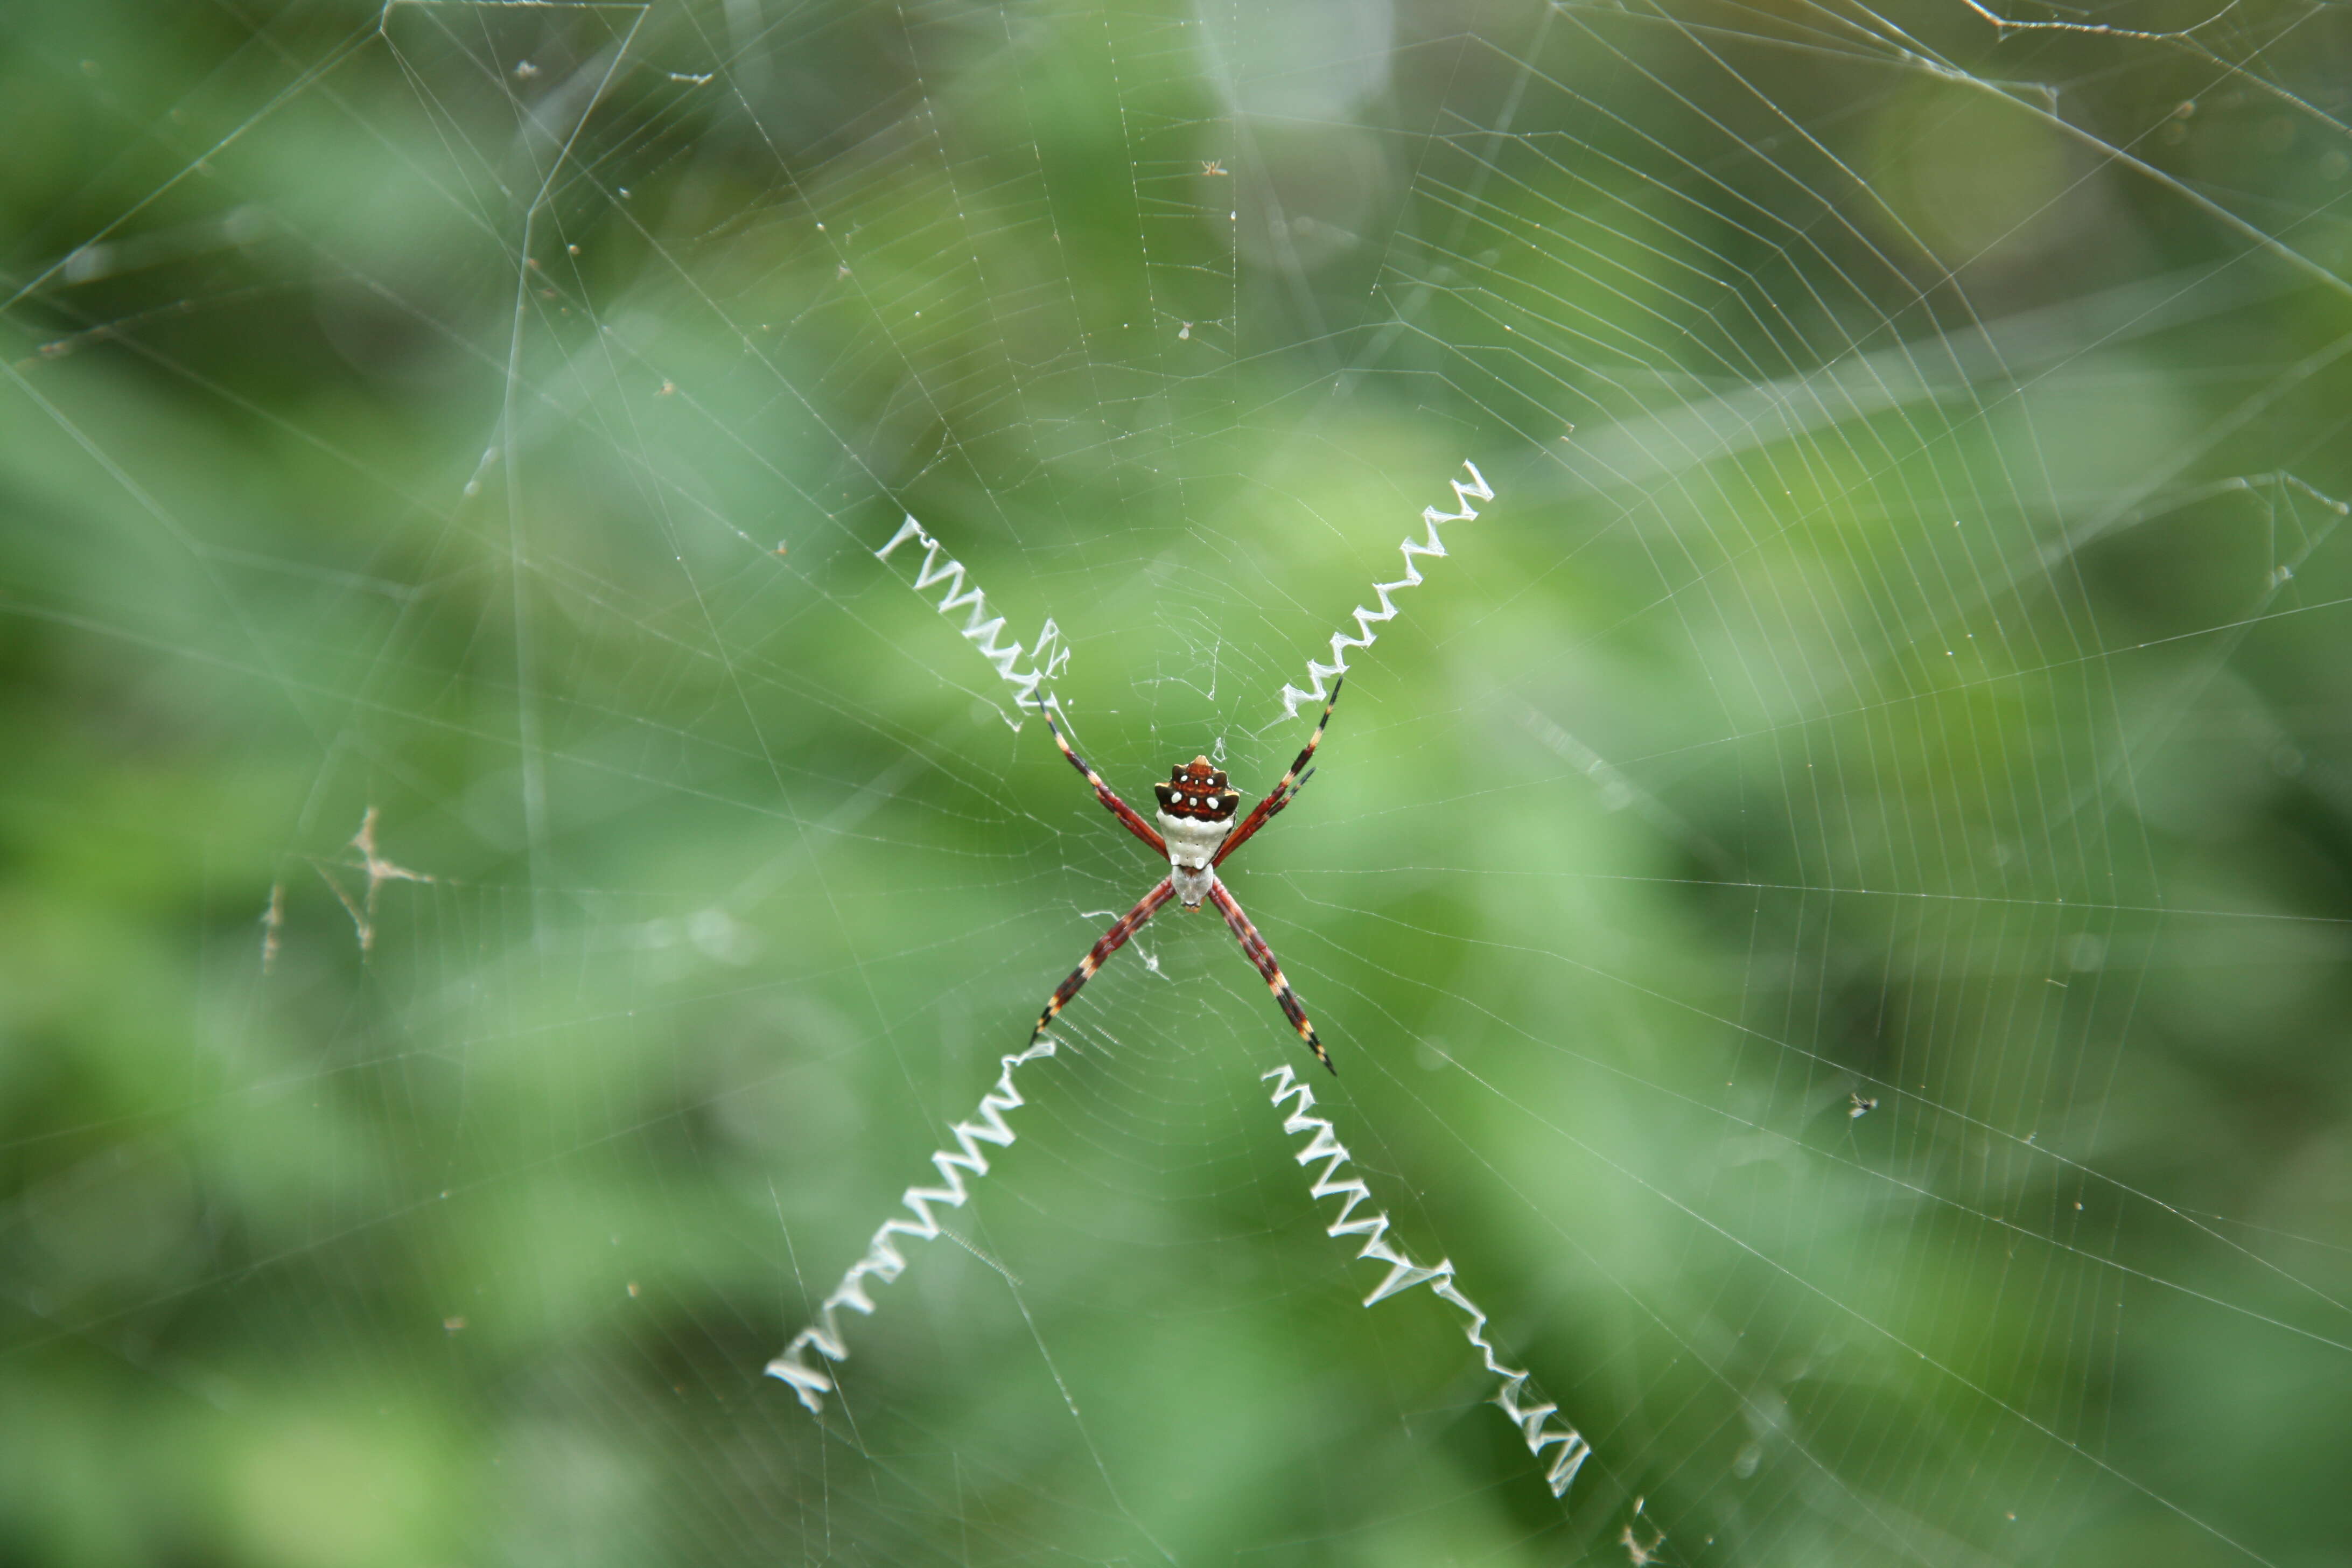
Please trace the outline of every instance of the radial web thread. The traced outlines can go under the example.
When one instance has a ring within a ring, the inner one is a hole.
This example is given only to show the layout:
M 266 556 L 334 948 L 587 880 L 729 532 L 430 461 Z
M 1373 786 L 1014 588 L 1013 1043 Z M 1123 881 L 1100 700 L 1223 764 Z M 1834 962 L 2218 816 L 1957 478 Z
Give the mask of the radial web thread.
M 1271 1100 L 1278 1110 L 1286 1098 L 1298 1101 L 1283 1122 L 1285 1133 L 1313 1135 L 1294 1158 L 1302 1167 L 1321 1160 L 1325 1166 L 1310 1189 L 1313 1198 L 1339 1197 L 1343 1203 L 1326 1234 L 1365 1238 L 1356 1257 L 1388 1265 L 1389 1272 L 1364 1300 L 1365 1308 L 1423 1282 L 1464 1315 L 1465 1338 L 1480 1353 L 1486 1370 L 1502 1384 L 1491 1399 L 1519 1429 L 1529 1450 L 1541 1462 L 1548 1447 L 1559 1447 L 1549 1461 L 1545 1479 L 1555 1498 L 1563 1498 L 1592 1450 L 1576 1428 L 1554 1420 L 1559 1407 L 1547 1400 L 1528 1403 L 1530 1373 L 1504 1364 L 1486 1333 L 1488 1316 L 1458 1289 L 1449 1259 L 1432 1267 L 1421 1267 L 1386 1239 L 1390 1218 L 1379 1210 L 1356 1213 L 1373 1200 L 1361 1177 L 1339 1175 L 1351 1157 L 1328 1120 L 1313 1114 L 1314 1094 L 1286 1065 L 1261 1076 L 1276 1084 Z
M 1026 671 L 1018 668 L 1024 650 L 1019 641 L 1002 644 L 997 640 L 1006 623 L 1003 616 L 989 616 L 984 593 L 975 586 L 967 587 L 967 567 L 946 554 L 941 545 L 908 513 L 897 532 L 874 555 L 887 563 L 893 551 L 911 540 L 923 547 L 924 557 L 911 585 L 919 595 L 942 583 L 946 587 L 935 608 L 950 618 L 956 610 L 969 608 L 969 616 L 961 634 L 994 665 L 1000 678 L 1015 689 L 1014 714 L 1005 715 L 1008 724 L 1017 731 L 1022 721 L 1016 715 L 1034 703 L 1038 686 L 1060 673 L 1071 655 L 1061 646 L 1058 626 L 1049 616 L 1045 622 Z
M 838 1316 L 844 1307 L 869 1315 L 877 1309 L 865 1286 L 867 1279 L 890 1283 L 907 1268 L 907 1259 L 894 1238 L 937 1239 L 942 1229 L 932 1205 L 961 1208 L 969 1197 L 963 1173 L 983 1177 L 991 1168 L 981 1143 L 1009 1147 L 1016 1139 L 1003 1114 L 1026 1103 L 1014 1084 L 1015 1069 L 1032 1060 L 1055 1055 L 1056 1044 L 1051 1036 L 1042 1036 L 1023 1052 L 1003 1057 L 1000 1079 L 982 1097 L 973 1117 L 950 1129 L 957 1150 L 937 1150 L 930 1158 L 943 1184 L 932 1188 L 908 1187 L 901 1202 L 915 1218 L 890 1217 L 874 1233 L 866 1254 L 852 1266 L 817 1310 L 814 1321 L 802 1330 L 763 1371 L 789 1384 L 811 1414 L 823 1414 L 822 1395 L 835 1389 L 830 1374 L 805 1360 L 812 1348 L 827 1361 L 840 1363 L 849 1356 Z
M 1286 684 L 1281 693 L 1286 719 L 1297 717 L 1300 704 L 1327 699 L 1326 679 L 1347 673 L 1346 649 L 1370 647 L 1377 639 L 1371 626 L 1392 620 L 1398 614 L 1391 595 L 1406 587 L 1420 585 L 1423 579 L 1414 563 L 1414 556 L 1446 557 L 1440 531 L 1442 523 L 1473 521 L 1479 515 L 1471 500 L 1492 501 L 1496 497 L 1475 464 L 1465 459 L 1463 465 L 1469 476 L 1467 484 L 1459 479 L 1450 481 L 1459 510 L 1448 513 L 1428 506 L 1422 514 L 1427 531 L 1426 542 L 1417 542 L 1408 537 L 1401 542 L 1405 574 L 1396 582 L 1373 584 L 1381 606 L 1375 610 L 1359 605 L 1352 612 L 1357 632 L 1352 637 L 1344 630 L 1332 634 L 1330 664 L 1309 660 L 1310 689 L 1304 689 Z

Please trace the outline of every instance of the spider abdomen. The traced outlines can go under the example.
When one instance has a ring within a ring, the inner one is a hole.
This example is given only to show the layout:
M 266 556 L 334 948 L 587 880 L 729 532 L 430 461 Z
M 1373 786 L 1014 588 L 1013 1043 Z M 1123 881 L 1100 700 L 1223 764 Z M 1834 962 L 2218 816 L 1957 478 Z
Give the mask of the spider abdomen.
M 1176 816 L 1163 809 L 1155 815 L 1168 848 L 1171 879 L 1181 900 L 1187 909 L 1198 908 L 1218 880 L 1210 864 L 1215 851 L 1233 829 L 1232 817 L 1211 821 Z

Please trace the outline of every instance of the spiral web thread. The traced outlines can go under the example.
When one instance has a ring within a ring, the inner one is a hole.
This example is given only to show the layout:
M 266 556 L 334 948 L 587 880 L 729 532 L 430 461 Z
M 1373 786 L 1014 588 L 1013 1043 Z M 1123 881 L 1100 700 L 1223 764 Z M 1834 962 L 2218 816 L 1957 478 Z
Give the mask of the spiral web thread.
M 1356 1257 L 1389 1265 L 1389 1273 L 1363 1301 L 1365 1308 L 1423 1282 L 1465 1317 L 1465 1338 L 1480 1352 L 1486 1368 L 1502 1382 L 1492 1400 L 1520 1430 L 1530 1453 L 1542 1462 L 1545 1449 L 1557 1445 L 1545 1477 L 1554 1498 L 1563 1498 L 1591 1451 L 1589 1443 L 1571 1426 L 1553 1421 L 1559 1407 L 1550 1402 L 1525 1404 L 1531 1373 L 1505 1364 L 1485 1333 L 1489 1317 L 1457 1288 L 1450 1260 L 1423 1268 L 1385 1239 L 1390 1219 L 1377 1209 L 1359 1217 L 1355 1211 L 1372 1201 L 1369 1187 L 1360 1176 L 1339 1177 L 1339 1173 L 1352 1158 L 1328 1120 L 1312 1114 L 1314 1093 L 1286 1065 L 1261 1076 L 1276 1083 L 1271 1100 L 1278 1110 L 1286 1099 L 1297 1099 L 1283 1124 L 1286 1134 L 1313 1134 L 1294 1158 L 1303 1167 L 1321 1159 L 1325 1167 L 1310 1189 L 1313 1198 L 1339 1197 L 1344 1202 L 1326 1233 L 1334 1237 L 1360 1236 L 1365 1238 Z
M 1352 637 L 1344 630 L 1333 634 L 1330 643 L 1332 663 L 1308 662 L 1311 688 L 1304 689 L 1286 684 L 1281 693 L 1286 719 L 1296 717 L 1302 703 L 1327 700 L 1326 679 L 1347 673 L 1346 648 L 1369 648 L 1377 639 L 1371 626 L 1392 620 L 1398 614 L 1391 595 L 1406 587 L 1420 585 L 1423 579 L 1414 563 L 1415 555 L 1445 558 L 1439 525 L 1447 522 L 1473 521 L 1479 515 L 1471 500 L 1492 501 L 1496 497 L 1475 464 L 1465 459 L 1463 464 L 1470 481 L 1450 480 L 1459 510 L 1448 513 L 1428 506 L 1422 514 L 1428 533 L 1425 544 L 1406 538 L 1401 543 L 1405 575 L 1396 582 L 1373 584 L 1381 607 L 1376 611 L 1359 605 L 1352 612 L 1357 632 Z
M 1054 619 L 1046 618 L 1025 672 L 1017 668 L 1024 650 L 1019 641 L 1001 645 L 997 639 L 1006 623 L 1002 615 L 990 618 L 983 591 L 967 584 L 966 568 L 961 562 L 946 555 L 942 546 L 922 528 L 913 515 L 908 513 L 897 533 L 874 555 L 886 563 L 893 551 L 910 540 L 919 542 L 926 552 L 911 586 L 919 595 L 936 584 L 947 584 L 935 608 L 944 616 L 968 605 L 970 614 L 961 634 L 996 667 L 998 675 L 1016 690 L 1015 715 L 1034 704 L 1038 685 L 1058 674 L 1067 662 L 1071 652 L 1060 645 L 1060 632 Z M 1005 715 L 1007 723 L 1017 731 L 1022 723 L 1019 717 Z
M 766 1374 L 788 1383 L 811 1414 L 823 1414 L 822 1395 L 836 1388 L 829 1373 L 804 1359 L 811 1349 L 835 1363 L 848 1359 L 838 1314 L 845 1307 L 870 1316 L 877 1309 L 865 1286 L 868 1278 L 888 1284 L 906 1269 L 908 1259 L 894 1238 L 901 1236 L 929 1242 L 942 1233 L 933 1205 L 961 1208 L 969 1197 L 963 1173 L 983 1177 L 991 1168 L 981 1143 L 1009 1147 L 1016 1139 L 1003 1114 L 1026 1103 L 1014 1084 L 1014 1071 L 1026 1062 L 1055 1054 L 1055 1040 L 1045 1035 L 1022 1052 L 1001 1058 L 1002 1072 L 994 1087 L 983 1094 L 973 1117 L 950 1129 L 959 1152 L 940 1148 L 930 1156 L 943 1184 L 933 1188 L 909 1187 L 901 1197 L 903 1205 L 916 1218 L 887 1218 L 874 1234 L 867 1249 L 820 1306 L 814 1317 L 764 1369 Z

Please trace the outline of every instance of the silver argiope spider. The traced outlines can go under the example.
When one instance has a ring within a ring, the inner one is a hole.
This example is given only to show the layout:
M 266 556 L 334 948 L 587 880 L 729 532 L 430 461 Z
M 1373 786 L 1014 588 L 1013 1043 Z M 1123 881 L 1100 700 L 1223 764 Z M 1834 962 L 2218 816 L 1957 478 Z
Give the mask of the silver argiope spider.
M 1214 868 L 1296 798 L 1313 772 L 1307 765 L 1321 740 L 1345 679 L 1340 677 L 1309 740 L 1274 789 L 1238 825 L 1233 824 L 1240 795 L 1203 755 L 1172 770 L 1169 783 L 1156 784 L 1158 829 L 1120 799 L 1074 751 L 1046 708 L 1040 706 L 1060 751 L 1087 781 L 1103 805 L 1131 832 L 1169 861 L 1171 873 L 1108 929 L 1052 996 L 1033 1029 L 1032 1043 L 1107 961 L 1172 896 L 1187 910 L 1197 910 L 1204 900 L 1215 905 L 1301 1038 L 1328 1070 L 1337 1071 L 1267 944 L 1217 877 Z

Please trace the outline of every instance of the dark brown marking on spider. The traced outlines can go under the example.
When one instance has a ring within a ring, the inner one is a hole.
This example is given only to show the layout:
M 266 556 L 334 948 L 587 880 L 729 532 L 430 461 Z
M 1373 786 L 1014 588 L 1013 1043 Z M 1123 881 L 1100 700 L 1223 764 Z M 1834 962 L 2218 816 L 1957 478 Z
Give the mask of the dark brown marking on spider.
M 1172 769 L 1169 782 L 1152 786 L 1161 809 L 1173 816 L 1213 822 L 1228 820 L 1238 808 L 1240 794 L 1230 788 L 1226 773 L 1213 768 L 1206 756 L 1196 756 L 1192 763 Z
M 1173 880 L 1163 879 L 1135 908 L 1110 927 L 1054 994 L 1033 1030 L 1032 1042 L 1049 1026 L 1055 1017 L 1113 954 L 1174 894 Z
M 1168 853 L 1165 842 L 1160 832 L 1116 795 L 1100 777 L 1073 749 L 1059 729 L 1051 711 L 1041 704 L 1039 708 L 1062 753 L 1087 780 L 1102 804 L 1132 833 L 1150 846 L 1155 853 L 1164 858 Z
M 1226 889 L 1221 884 L 1213 888 L 1210 895 L 1247 955 L 1267 984 L 1275 999 L 1307 1046 L 1335 1077 L 1336 1068 L 1322 1046 L 1298 998 L 1283 973 L 1268 945 Z

